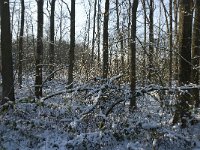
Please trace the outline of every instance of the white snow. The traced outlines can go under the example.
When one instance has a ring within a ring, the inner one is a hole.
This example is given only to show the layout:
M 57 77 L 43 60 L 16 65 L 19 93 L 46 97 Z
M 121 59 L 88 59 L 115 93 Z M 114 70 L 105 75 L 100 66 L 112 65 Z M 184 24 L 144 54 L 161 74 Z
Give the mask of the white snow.
M 159 101 L 150 94 L 146 93 L 138 97 L 137 102 L 138 106 L 137 110 L 133 112 L 129 112 L 128 99 L 129 101 L 130 92 L 127 85 L 119 86 L 113 82 L 122 75 L 113 77 L 107 81 L 100 80 L 94 81 L 89 81 L 87 84 L 75 82 L 75 89 L 67 92 L 65 86 L 66 81 L 56 79 L 52 81 L 45 83 L 44 93 L 45 97 L 58 92 L 58 94 L 44 100 L 43 98 L 38 100 L 34 99 L 33 90 L 33 76 L 28 76 L 23 83 L 22 89 L 16 88 L 16 103 L 9 102 L 0 107 L 0 149 L 14 150 L 18 149 L 29 150 L 35 149 L 40 150 L 58 150 L 75 149 L 79 150 L 86 149 L 133 150 L 148 150 L 155 148 L 160 150 L 167 149 L 173 150 L 186 149 L 200 149 L 200 122 L 194 125 L 184 129 L 180 128 L 180 125 L 171 126 L 170 121 L 173 114 L 174 95 L 167 95 L 163 102 L 169 104 L 162 107 Z M 138 88 L 147 92 L 153 88 L 160 89 L 160 86 L 151 85 L 146 88 Z M 199 119 L 200 114 L 198 109 L 192 112 L 195 117 Z M 112 104 L 119 101 L 119 104 L 115 105 L 110 112 L 106 115 Z M 155 90 L 156 98 L 160 95 Z M 141 90 L 137 90 L 142 94 Z M 179 88 L 184 90 L 184 87 Z M 10 106 L 14 106 L 12 109 Z

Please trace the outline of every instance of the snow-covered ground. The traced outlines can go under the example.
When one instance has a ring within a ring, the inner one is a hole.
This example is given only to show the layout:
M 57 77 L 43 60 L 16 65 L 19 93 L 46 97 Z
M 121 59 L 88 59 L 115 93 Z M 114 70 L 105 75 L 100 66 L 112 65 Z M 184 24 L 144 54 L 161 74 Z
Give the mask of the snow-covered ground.
M 24 80 L 22 89 L 16 88 L 16 101 L 14 104 L 10 102 L 0 107 L 0 149 L 4 150 L 55 150 L 66 150 L 70 149 L 79 150 L 93 150 L 97 149 L 114 150 L 166 150 L 179 150 L 200 149 L 200 122 L 183 130 L 179 125 L 173 126 L 170 123 L 174 109 L 172 103 L 175 96 L 166 94 L 161 98 L 158 92 L 143 95 L 137 97 L 137 102 L 138 106 L 137 110 L 133 112 L 129 112 L 129 101 L 130 95 L 128 85 L 119 85 L 116 80 L 119 76 L 114 77 L 106 81 L 99 79 L 88 81 L 87 83 L 75 82 L 73 90 L 66 89 L 66 81 L 62 79 L 58 79 L 48 82 L 44 85 L 44 97 L 41 99 L 35 99 L 33 89 L 34 82 L 32 76 L 26 76 Z M 195 117 L 198 118 L 199 113 L 195 112 Z

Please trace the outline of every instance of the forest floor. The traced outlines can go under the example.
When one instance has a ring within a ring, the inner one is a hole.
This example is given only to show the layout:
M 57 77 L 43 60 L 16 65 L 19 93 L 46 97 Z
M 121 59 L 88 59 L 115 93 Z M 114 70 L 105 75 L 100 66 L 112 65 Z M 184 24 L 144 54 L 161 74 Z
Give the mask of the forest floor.
M 66 86 L 66 80 L 61 78 L 46 82 L 44 85 L 44 97 L 40 99 L 34 99 L 34 83 L 33 76 L 29 75 L 24 78 L 22 89 L 16 87 L 16 103 L 9 102 L 0 107 L 0 150 L 7 150 L 56 150 L 87 150 L 103 149 L 108 150 L 156 150 L 200 150 L 200 123 L 182 129 L 179 124 L 174 126 L 171 125 L 171 120 L 173 115 L 174 109 L 172 104 L 176 95 L 163 94 L 162 100 L 158 91 L 144 94 L 137 97 L 137 109 L 133 112 L 129 112 L 129 99 L 130 93 L 128 85 L 124 84 L 119 85 L 117 81 L 117 76 L 104 81 L 99 78 L 89 81 L 86 83 L 76 80 L 80 82 L 74 82 L 74 88 L 70 91 Z M 198 110 L 193 111 L 194 118 L 200 118 Z

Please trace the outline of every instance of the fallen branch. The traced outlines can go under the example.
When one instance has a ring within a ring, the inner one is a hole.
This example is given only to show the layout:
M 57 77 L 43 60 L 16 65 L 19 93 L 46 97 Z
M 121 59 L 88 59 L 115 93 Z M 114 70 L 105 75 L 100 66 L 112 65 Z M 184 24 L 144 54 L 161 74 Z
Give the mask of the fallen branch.
M 108 109 L 105 115 L 108 116 L 111 111 L 112 111 L 115 106 L 124 101 L 124 99 L 122 99 L 112 104 L 110 108 Z
M 193 85 L 189 85 L 177 87 L 166 87 L 155 85 L 150 85 L 150 86 L 142 88 L 138 88 L 136 91 L 136 96 L 141 96 L 146 93 L 154 91 L 161 91 L 166 90 L 167 92 L 167 90 L 171 92 L 180 91 L 184 91 L 189 90 L 196 89 L 200 90 L 200 86 L 198 85 L 199 86 Z
M 85 114 L 86 115 L 95 109 L 95 108 L 98 104 L 100 99 L 101 94 L 102 96 L 102 91 L 101 89 L 98 93 L 98 96 L 95 98 L 96 100 L 95 104 L 90 107 L 89 109 L 79 115 L 82 117 L 80 117 L 81 119 L 84 118 Z
M 67 92 L 65 89 L 64 91 L 60 91 L 49 95 L 45 97 L 41 98 L 41 101 L 43 101 L 47 99 L 51 98 L 58 95 L 61 95 Z
M 153 85 L 149 85 L 151 86 L 141 88 L 137 88 L 136 91 L 136 97 L 141 96 L 142 96 L 146 93 L 152 92 L 155 91 L 161 91 L 166 90 L 167 92 L 167 90 L 172 92 L 179 91 L 184 91 L 189 90 L 196 89 L 200 90 L 200 86 L 191 85 L 187 86 L 173 87 L 166 87 Z M 45 100 L 55 96 L 60 95 L 66 93 L 78 92 L 85 91 L 92 91 L 88 93 L 87 96 L 89 96 L 99 92 L 100 91 L 102 87 L 98 89 L 89 88 L 85 86 L 86 87 L 80 87 L 72 89 L 69 89 L 55 93 L 49 95 L 41 99 L 44 100 Z M 104 84 L 105 87 L 107 87 L 107 84 Z M 124 90 L 119 88 L 118 90 Z
M 64 67 L 60 67 L 62 68 L 59 68 L 55 70 L 49 75 L 48 75 L 44 81 L 43 82 L 41 86 L 42 88 L 44 85 L 49 79 L 52 75 L 61 70 L 65 68 Z M 67 65 L 67 67 L 68 67 L 68 66 Z

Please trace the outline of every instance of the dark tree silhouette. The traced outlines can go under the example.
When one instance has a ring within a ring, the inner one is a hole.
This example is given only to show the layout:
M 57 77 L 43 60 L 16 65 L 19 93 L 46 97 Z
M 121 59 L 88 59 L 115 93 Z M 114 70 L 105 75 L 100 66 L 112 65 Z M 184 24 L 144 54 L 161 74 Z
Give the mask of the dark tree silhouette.
M 199 85 L 199 69 L 196 67 L 199 67 L 200 49 L 200 1 L 198 0 L 196 0 L 195 7 L 195 13 L 193 29 L 192 46 L 192 62 L 193 66 L 192 73 L 192 78 L 191 78 L 193 83 L 197 85 Z M 198 107 L 200 102 L 199 95 L 199 91 L 198 89 L 194 89 L 193 92 L 192 101 L 193 99 L 193 104 L 195 104 L 197 108 Z
M 36 70 L 35 87 L 35 96 L 38 98 L 42 97 L 42 71 L 43 55 L 43 8 L 44 0 L 39 0 L 37 1 L 38 13 L 38 18 L 37 27 L 38 25 L 37 34 L 37 42 L 36 59 Z
M 106 0 L 105 3 L 105 7 L 104 18 L 103 33 L 103 78 L 107 78 L 108 74 L 108 68 L 109 67 L 108 63 L 109 65 L 108 60 L 108 28 L 109 12 L 109 0 Z
M 71 15 L 70 13 L 71 18 L 70 33 L 70 43 L 69 58 L 69 64 L 68 79 L 68 85 L 70 85 L 70 84 L 72 85 L 68 87 L 72 87 L 73 80 L 73 76 L 74 60 L 74 55 L 75 51 L 74 53 L 75 47 L 75 0 L 71 0 L 71 13 L 70 11 Z
M 18 76 L 18 80 L 20 88 L 21 88 L 22 82 L 22 77 L 23 61 L 23 44 L 24 28 L 24 13 L 25 11 L 24 0 L 21 0 L 21 25 L 20 30 L 19 45 L 19 65 Z
M 3 89 L 2 98 L 1 104 L 4 104 L 8 100 L 14 101 L 15 100 L 14 93 L 14 79 L 13 70 L 12 51 L 12 40 L 10 26 L 10 15 L 9 4 L 9 0 L 1 0 L 1 20 L 4 20 L 2 21 L 1 22 L 1 47 L 2 65 L 2 85 Z
M 189 84 L 191 80 L 191 47 L 192 27 L 192 21 L 193 13 L 192 9 L 193 5 L 193 1 L 181 0 L 180 1 L 180 9 L 179 16 L 180 14 L 179 21 L 179 49 L 180 53 L 179 64 L 179 85 L 181 86 L 187 84 Z M 189 117 L 190 119 L 189 104 L 191 103 L 190 98 L 190 94 L 188 93 L 181 93 L 179 96 L 179 102 L 177 105 L 176 112 L 174 118 L 173 123 L 177 123 L 180 118 L 182 125 L 182 127 L 186 127 L 188 119 Z
M 130 73 L 131 89 L 131 94 L 130 105 L 130 109 L 132 109 L 136 108 L 136 21 L 137 17 L 136 17 L 138 5 L 138 2 L 139 4 L 138 0 L 133 0 L 132 9 L 132 18 L 131 35 L 131 40 L 130 47 L 131 45 L 130 58 Z
M 173 32 L 172 34 L 173 29 L 173 25 L 172 24 L 173 21 L 172 18 L 173 20 L 172 15 L 172 0 L 170 0 L 169 3 L 169 13 L 170 17 L 169 15 L 170 20 L 169 18 L 170 22 L 170 27 L 169 31 L 170 29 L 169 34 L 169 46 L 170 52 L 170 56 L 169 60 L 170 58 L 169 65 L 169 84 L 171 87 L 172 79 L 172 72 L 173 74 L 172 67 L 173 67 L 172 60 L 173 55 L 172 50 L 173 46 L 172 48 L 173 44 L 172 46 L 173 42 L 172 44 L 173 36 L 172 37 Z
M 153 67 L 154 47 L 154 38 L 153 25 L 154 21 L 153 20 L 154 4 L 154 0 L 150 0 L 150 4 L 149 9 L 150 9 L 149 18 L 149 70 L 148 77 L 150 84 L 152 81 L 153 69 L 154 65 Z
M 54 23 L 55 25 L 54 21 L 55 22 L 54 18 L 55 8 L 55 4 L 56 0 L 52 0 L 51 3 L 51 7 L 50 22 L 50 37 L 49 52 L 49 60 L 50 68 L 49 66 L 50 70 L 50 74 L 49 79 L 50 80 L 54 78 L 54 72 L 53 74 L 54 70 L 55 56 L 54 46 L 55 42 L 54 44 L 54 31 L 55 33 L 54 25 L 55 27 Z
M 92 43 L 92 50 L 91 63 L 92 66 L 92 63 L 94 63 L 94 53 L 95 39 L 95 28 L 96 24 L 95 26 L 96 22 L 96 12 L 97 0 L 95 0 L 94 5 L 94 11 L 93 24 L 93 30 Z

